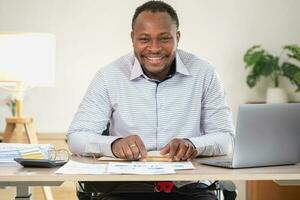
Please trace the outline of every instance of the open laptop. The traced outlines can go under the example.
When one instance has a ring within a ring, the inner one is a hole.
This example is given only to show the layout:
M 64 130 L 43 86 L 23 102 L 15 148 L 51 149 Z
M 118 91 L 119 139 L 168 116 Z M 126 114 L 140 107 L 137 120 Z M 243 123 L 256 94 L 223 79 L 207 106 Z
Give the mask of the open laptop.
M 239 109 L 236 130 L 236 134 L 232 159 L 228 160 L 223 160 L 215 158 L 199 161 L 203 164 L 231 168 L 240 168 L 266 166 L 279 165 L 294 164 L 300 162 L 300 103 L 292 103 L 290 104 L 245 104 L 240 106 Z

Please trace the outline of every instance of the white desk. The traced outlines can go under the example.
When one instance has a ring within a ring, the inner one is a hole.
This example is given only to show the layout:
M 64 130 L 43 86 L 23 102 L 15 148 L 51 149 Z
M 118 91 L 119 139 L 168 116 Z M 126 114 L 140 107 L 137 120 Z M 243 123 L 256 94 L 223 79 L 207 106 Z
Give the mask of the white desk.
M 0 186 L 17 186 L 17 195 L 16 199 L 20 199 L 19 196 L 28 196 L 29 192 L 29 186 L 59 186 L 65 181 L 162 181 L 166 180 L 173 181 L 204 180 L 275 180 L 281 182 L 291 181 L 295 183 L 299 183 L 300 177 L 300 164 L 294 165 L 270 167 L 239 169 L 227 169 L 202 165 L 195 160 L 193 163 L 196 169 L 192 170 L 183 170 L 179 171 L 175 174 L 161 175 L 111 175 L 113 174 L 105 175 L 59 175 L 54 173 L 58 168 L 24 168 L 16 163 L 0 163 Z M 101 162 L 86 158 L 79 158 L 82 162 L 97 163 Z M 29 197 L 21 199 L 30 199 Z

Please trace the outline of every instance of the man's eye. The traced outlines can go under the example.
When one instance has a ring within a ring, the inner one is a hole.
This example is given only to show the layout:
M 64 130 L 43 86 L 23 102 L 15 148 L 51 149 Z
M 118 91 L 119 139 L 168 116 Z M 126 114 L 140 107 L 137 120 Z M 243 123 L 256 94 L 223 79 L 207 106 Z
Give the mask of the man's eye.
M 160 38 L 160 41 L 164 43 L 169 42 L 169 40 L 172 38 L 168 37 L 164 37 Z
M 147 38 L 139 38 L 139 41 L 145 43 L 149 41 L 149 39 Z

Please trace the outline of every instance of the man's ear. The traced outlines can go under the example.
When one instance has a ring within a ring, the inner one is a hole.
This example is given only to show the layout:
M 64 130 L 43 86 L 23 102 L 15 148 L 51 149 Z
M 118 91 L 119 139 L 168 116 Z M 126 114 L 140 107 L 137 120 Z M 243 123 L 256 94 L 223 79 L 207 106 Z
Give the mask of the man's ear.
M 134 42 L 134 32 L 132 31 L 130 35 L 131 35 L 132 45 Z
M 180 40 L 180 31 L 177 31 L 176 36 L 177 42 L 177 46 Z

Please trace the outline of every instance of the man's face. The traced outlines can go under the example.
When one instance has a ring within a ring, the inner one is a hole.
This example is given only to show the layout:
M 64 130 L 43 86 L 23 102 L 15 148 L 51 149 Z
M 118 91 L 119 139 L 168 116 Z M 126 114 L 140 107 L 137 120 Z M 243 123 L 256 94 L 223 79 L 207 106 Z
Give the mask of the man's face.
M 170 66 L 176 55 L 176 50 L 178 42 L 179 42 L 180 34 L 176 27 L 175 23 L 167 12 L 158 12 L 142 11 L 138 16 L 135 21 L 131 35 L 135 55 L 139 61 L 148 77 L 153 79 L 162 80 L 168 75 L 170 70 Z

